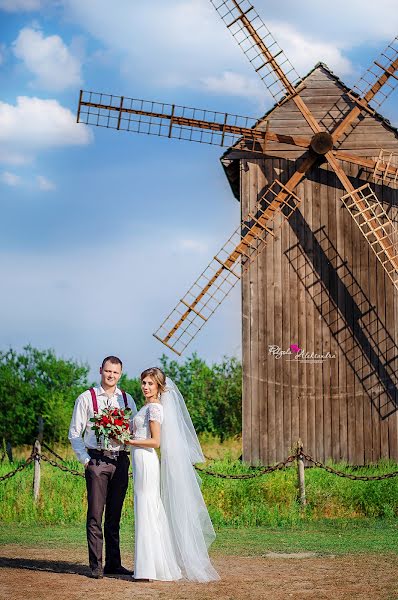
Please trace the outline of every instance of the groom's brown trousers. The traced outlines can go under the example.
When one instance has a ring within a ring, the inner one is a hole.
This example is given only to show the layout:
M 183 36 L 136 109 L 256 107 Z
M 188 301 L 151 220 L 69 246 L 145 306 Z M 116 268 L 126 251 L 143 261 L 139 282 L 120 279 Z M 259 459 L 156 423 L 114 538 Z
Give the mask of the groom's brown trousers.
M 103 544 L 102 519 L 105 507 L 104 533 L 105 541 L 106 567 L 115 568 L 121 566 L 119 531 L 122 508 L 128 485 L 129 456 L 127 452 L 120 452 L 118 457 L 114 459 L 104 456 L 98 451 L 88 449 L 91 459 L 85 471 L 88 504 L 87 517 L 87 536 L 89 556 L 89 564 L 92 569 L 102 566 Z

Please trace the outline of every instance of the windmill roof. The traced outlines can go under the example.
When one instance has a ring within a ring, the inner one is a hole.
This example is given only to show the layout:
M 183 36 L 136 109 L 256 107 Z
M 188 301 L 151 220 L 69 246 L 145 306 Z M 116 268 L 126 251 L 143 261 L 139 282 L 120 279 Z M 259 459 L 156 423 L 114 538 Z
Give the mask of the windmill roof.
M 240 158 L 230 156 L 235 149 L 236 144 L 226 150 L 220 159 L 235 197 L 240 201 L 239 186 L 239 162 Z M 351 92 L 353 94 L 352 90 L 323 62 L 317 62 L 314 66 L 303 78 L 298 85 L 302 85 L 315 71 L 322 70 L 328 74 L 338 85 L 342 89 L 343 93 Z M 379 113 L 375 111 L 372 117 L 379 121 L 382 125 L 392 132 L 398 139 L 398 128 L 394 127 L 389 120 Z M 254 129 L 263 123 L 272 113 L 280 108 L 281 102 L 271 107 L 263 116 L 259 118 L 253 126 Z M 259 158 L 259 154 L 247 153 L 247 156 L 251 158 Z

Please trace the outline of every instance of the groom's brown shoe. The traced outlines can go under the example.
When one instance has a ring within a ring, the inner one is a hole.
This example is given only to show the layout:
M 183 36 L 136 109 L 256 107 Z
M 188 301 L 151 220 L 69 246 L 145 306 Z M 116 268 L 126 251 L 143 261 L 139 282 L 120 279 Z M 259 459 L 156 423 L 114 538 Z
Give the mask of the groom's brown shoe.
M 127 569 L 121 565 L 117 567 L 107 566 L 105 566 L 103 571 L 105 575 L 116 575 L 133 576 L 134 572 L 130 570 Z
M 95 579 L 99 579 L 103 578 L 103 570 L 101 566 L 94 568 L 91 569 L 90 577 Z

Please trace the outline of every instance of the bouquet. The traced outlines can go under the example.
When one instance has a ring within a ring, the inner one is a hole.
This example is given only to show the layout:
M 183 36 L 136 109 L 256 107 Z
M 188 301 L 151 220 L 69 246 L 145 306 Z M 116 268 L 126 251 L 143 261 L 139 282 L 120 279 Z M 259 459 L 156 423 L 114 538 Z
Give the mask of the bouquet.
M 130 429 L 129 418 L 132 412 L 130 408 L 123 409 L 117 408 L 104 408 L 101 412 L 95 413 L 93 418 L 89 420 L 94 423 L 93 428 L 95 435 L 96 435 L 98 447 L 106 450 L 111 448 L 110 441 L 111 439 L 115 439 L 123 443 L 130 438 Z

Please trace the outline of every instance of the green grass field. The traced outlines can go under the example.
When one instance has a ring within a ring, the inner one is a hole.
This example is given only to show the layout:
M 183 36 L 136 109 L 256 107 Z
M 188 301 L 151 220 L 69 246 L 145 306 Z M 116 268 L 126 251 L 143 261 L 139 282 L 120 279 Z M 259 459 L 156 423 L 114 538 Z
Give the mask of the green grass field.
M 361 519 L 362 520 L 326 520 L 309 523 L 303 523 L 295 527 L 266 528 L 262 527 L 252 528 L 230 528 L 224 527 L 218 530 L 216 540 L 212 547 L 212 553 L 220 553 L 225 555 L 258 556 L 271 552 L 295 553 L 300 552 L 313 552 L 318 555 L 371 554 L 398 554 L 398 521 Z M 46 548 L 86 548 L 85 528 L 83 523 L 78 525 L 74 524 L 46 526 L 12 524 L 0 528 L 0 545 L 13 544 L 25 547 Z M 121 529 L 121 546 L 123 551 L 132 550 L 134 546 L 133 531 L 133 523 L 124 517 Z
M 306 484 L 308 504 L 303 510 L 297 500 L 297 476 L 294 467 L 249 480 L 223 480 L 204 475 L 202 489 L 215 527 L 219 529 L 226 527 L 290 527 L 327 519 L 337 520 L 384 519 L 394 521 L 398 515 L 398 477 L 374 482 L 353 481 L 335 476 L 319 469 L 306 469 Z M 32 497 L 33 465 L 28 466 L 25 470 L 0 484 L 0 520 L 1 524 L 50 525 L 83 524 L 85 519 L 85 479 L 62 472 L 46 463 L 42 463 L 41 492 L 39 502 L 35 504 Z M 206 467 L 217 472 L 234 474 L 254 472 L 239 461 L 225 458 L 209 463 Z M 375 475 L 398 470 L 397 464 L 383 462 L 378 465 L 355 470 L 355 474 Z M 130 485 L 124 508 L 123 520 L 133 522 L 133 493 Z M 0 476 L 14 468 L 19 463 L 10 464 L 5 460 L 0 466 Z M 82 467 L 74 459 L 68 459 L 68 467 L 82 471 Z M 349 468 L 344 465 L 336 465 L 349 473 Z

